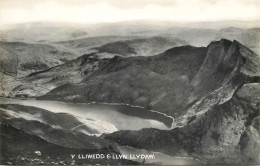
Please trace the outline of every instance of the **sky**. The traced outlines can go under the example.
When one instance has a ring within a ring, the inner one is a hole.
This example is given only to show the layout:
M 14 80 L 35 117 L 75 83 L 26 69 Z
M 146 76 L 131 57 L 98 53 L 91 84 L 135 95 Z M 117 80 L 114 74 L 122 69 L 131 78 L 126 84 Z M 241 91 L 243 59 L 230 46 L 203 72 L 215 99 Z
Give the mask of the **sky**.
M 105 23 L 125 21 L 147 20 L 156 21 L 190 22 L 224 21 L 234 20 L 237 21 L 253 21 L 260 20 L 260 0 L 0 0 L 0 25 L 33 22 L 65 22 L 89 24 L 96 23 Z

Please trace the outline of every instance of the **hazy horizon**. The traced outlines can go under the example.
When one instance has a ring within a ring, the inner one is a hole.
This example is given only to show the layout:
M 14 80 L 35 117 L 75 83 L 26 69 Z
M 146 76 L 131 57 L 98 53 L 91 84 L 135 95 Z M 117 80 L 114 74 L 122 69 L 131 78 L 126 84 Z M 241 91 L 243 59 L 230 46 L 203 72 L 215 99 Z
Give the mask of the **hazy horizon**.
M 69 28 L 70 27 L 78 28 L 87 27 L 87 28 L 94 27 L 114 26 L 118 25 L 127 26 L 127 25 L 132 26 L 144 26 L 143 29 L 146 25 L 149 29 L 149 27 L 166 28 L 185 28 L 206 29 L 215 29 L 236 28 L 244 29 L 259 28 L 260 26 L 260 20 L 250 21 L 229 20 L 223 21 L 213 21 L 191 22 L 184 22 L 168 21 L 164 21 L 142 20 L 135 20 L 133 21 L 120 21 L 108 23 L 104 22 L 100 23 L 82 23 L 66 22 L 44 21 L 39 21 L 10 24 L 5 24 L 1 26 L 0 25 L 0 30 L 6 30 L 19 27 L 24 27 L 28 28 L 32 26 L 36 28 L 37 27 L 59 27 L 61 26 Z
M 260 0 L 191 0 L 187 1 L 181 0 L 166 0 L 162 1 L 158 0 L 109 0 L 77 0 L 79 1 L 71 0 L 0 0 L 0 23 L 2 26 L 15 24 L 37 22 L 63 22 L 79 24 L 88 24 L 111 23 L 125 22 L 140 21 L 144 20 L 148 21 L 167 22 L 189 23 L 200 22 L 214 22 L 231 21 L 235 20 L 240 21 L 260 21 L 260 12 L 259 8 L 260 4 Z

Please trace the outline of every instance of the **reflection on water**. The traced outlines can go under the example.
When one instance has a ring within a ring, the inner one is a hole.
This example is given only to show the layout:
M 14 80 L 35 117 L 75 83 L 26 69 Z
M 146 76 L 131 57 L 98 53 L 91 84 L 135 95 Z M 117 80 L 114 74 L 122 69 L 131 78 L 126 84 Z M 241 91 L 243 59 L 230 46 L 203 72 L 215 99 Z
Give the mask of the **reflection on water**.
M 169 125 L 165 125 L 173 120 L 160 114 L 149 111 L 142 108 L 137 107 L 133 107 L 125 105 L 101 104 L 96 103 L 94 104 L 80 104 L 60 102 L 56 101 L 36 100 L 24 100 L 10 99 L 3 101 L 3 99 L 0 99 L 0 103 L 11 104 L 18 104 L 28 106 L 32 106 L 44 109 L 56 113 L 67 113 L 83 118 L 87 119 L 100 120 L 109 123 L 113 124 L 118 130 L 139 130 L 143 128 L 156 128 L 165 130 L 170 129 Z

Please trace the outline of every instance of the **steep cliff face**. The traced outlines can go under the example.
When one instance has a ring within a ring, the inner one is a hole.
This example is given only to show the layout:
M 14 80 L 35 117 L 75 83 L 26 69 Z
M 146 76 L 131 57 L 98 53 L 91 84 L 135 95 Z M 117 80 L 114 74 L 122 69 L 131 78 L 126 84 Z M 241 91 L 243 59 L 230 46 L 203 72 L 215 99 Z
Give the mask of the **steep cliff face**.
M 193 79 L 192 82 L 193 86 L 196 88 L 195 93 L 200 93 L 205 94 L 220 87 L 228 84 L 232 84 L 237 85 L 241 84 L 245 76 L 260 76 L 259 69 L 259 56 L 258 56 L 250 50 L 242 45 L 236 41 L 231 42 L 227 40 L 223 39 L 217 42 L 212 42 L 207 48 L 207 55 L 199 71 Z
M 200 93 L 204 94 L 213 90 L 222 85 L 224 79 L 228 77 L 233 77 L 229 74 L 234 70 L 234 72 L 244 63 L 242 58 L 243 58 L 239 53 L 237 47 L 237 45 L 234 41 L 233 43 L 227 40 L 222 40 L 218 42 L 214 42 L 209 45 L 207 51 L 207 55 L 199 71 L 194 78 L 193 77 L 192 83 L 196 88 L 196 93 L 200 92 Z
M 188 108 L 187 114 L 180 118 L 176 120 L 176 126 L 182 126 L 188 122 L 184 119 L 188 119 L 197 114 L 202 114 L 207 111 L 212 107 L 217 104 L 221 104 L 229 100 L 237 89 L 239 87 L 246 83 L 256 82 L 260 82 L 259 76 L 260 74 L 260 57 L 256 54 L 247 48 L 236 41 L 231 42 L 227 40 L 223 39 L 217 42 L 212 42 L 207 48 L 207 55 L 205 59 L 198 72 L 192 80 L 191 82 L 192 90 L 189 97 L 189 102 L 193 105 Z

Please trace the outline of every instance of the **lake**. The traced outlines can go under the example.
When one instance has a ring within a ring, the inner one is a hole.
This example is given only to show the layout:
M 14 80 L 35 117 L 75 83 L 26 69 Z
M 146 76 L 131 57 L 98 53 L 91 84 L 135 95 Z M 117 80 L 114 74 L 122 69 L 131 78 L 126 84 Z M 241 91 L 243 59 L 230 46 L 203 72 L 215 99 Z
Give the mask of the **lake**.
M 148 110 L 143 108 L 134 106 L 119 104 L 95 103 L 84 104 L 80 103 L 68 103 L 57 101 L 40 100 L 30 99 L 23 100 L 19 99 L 12 99 L 0 98 L 0 103 L 5 104 L 18 104 L 27 106 L 31 106 L 40 108 L 56 113 L 68 113 L 81 118 L 97 120 L 103 121 L 111 124 L 115 126 L 119 130 L 139 130 L 145 128 L 155 128 L 165 130 L 171 129 L 172 121 L 173 123 L 173 118 L 170 117 L 157 112 Z

